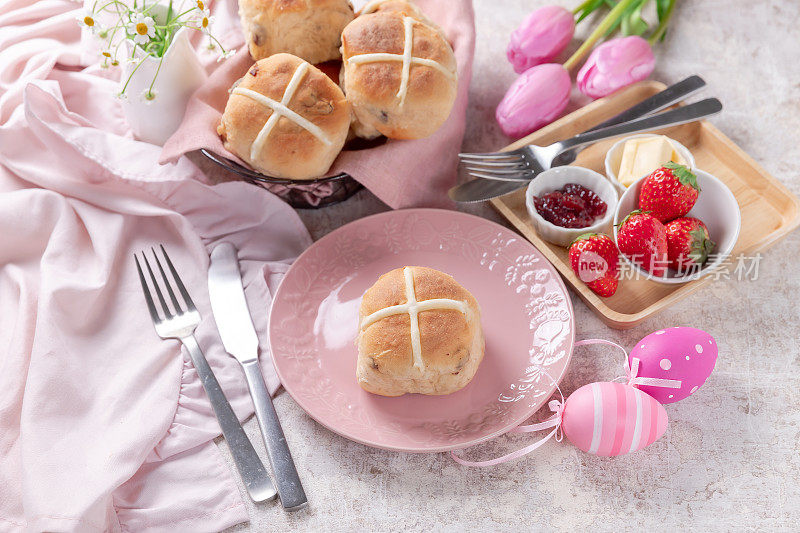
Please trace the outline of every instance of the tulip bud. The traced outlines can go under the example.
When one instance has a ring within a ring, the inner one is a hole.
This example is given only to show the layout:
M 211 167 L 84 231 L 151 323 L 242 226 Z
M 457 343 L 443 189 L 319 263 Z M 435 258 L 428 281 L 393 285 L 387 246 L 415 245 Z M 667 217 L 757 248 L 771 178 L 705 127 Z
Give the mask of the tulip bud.
M 573 14 L 562 7 L 555 5 L 548 5 L 533 11 L 512 34 L 507 50 L 507 56 L 516 73 L 521 73 L 534 66 L 551 61 L 563 51 L 573 37 L 575 26 Z
M 647 78 L 653 71 L 655 64 L 655 59 L 649 44 L 646 40 L 638 36 L 630 36 L 607 41 L 596 47 L 580 70 L 577 76 L 577 84 L 582 93 L 592 98 L 598 98 L 606 96 L 633 83 Z
M 519 76 L 511 85 L 496 110 L 496 119 L 505 134 L 512 137 L 521 137 L 551 122 L 560 115 L 569 102 L 571 83 L 569 74 L 565 68 L 558 64 L 549 63 L 532 67 Z

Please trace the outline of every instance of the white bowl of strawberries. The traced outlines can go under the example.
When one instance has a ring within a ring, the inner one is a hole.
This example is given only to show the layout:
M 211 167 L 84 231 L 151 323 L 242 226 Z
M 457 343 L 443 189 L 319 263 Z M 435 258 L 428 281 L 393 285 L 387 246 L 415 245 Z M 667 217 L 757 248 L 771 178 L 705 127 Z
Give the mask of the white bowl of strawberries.
M 737 201 L 727 186 L 714 176 L 701 170 L 690 171 L 687 167 L 673 163 L 668 164 L 633 183 L 619 199 L 614 218 L 614 237 L 622 257 L 634 274 L 639 273 L 656 282 L 668 284 L 679 284 L 695 280 L 717 269 L 730 255 L 737 241 L 741 224 L 741 216 Z

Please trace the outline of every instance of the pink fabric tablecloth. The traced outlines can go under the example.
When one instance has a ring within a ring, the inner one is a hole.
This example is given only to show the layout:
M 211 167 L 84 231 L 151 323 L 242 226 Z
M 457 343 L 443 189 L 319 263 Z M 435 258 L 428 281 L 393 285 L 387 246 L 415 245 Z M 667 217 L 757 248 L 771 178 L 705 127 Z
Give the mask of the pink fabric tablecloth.
M 458 93 L 450 117 L 438 131 L 428 138 L 416 140 L 390 140 L 384 144 L 370 149 L 343 151 L 334 162 L 329 174 L 348 173 L 392 208 L 415 207 L 454 207 L 446 193 L 456 182 L 457 159 L 466 126 L 466 113 L 475 42 L 474 15 L 471 0 L 414 0 L 429 18 L 439 24 L 453 47 L 458 67 Z M 216 132 L 232 84 L 244 75 L 253 63 L 246 49 L 242 49 L 237 55 L 224 63 L 211 76 L 207 84 L 200 88 L 189 103 L 184 121 L 179 130 L 166 142 L 161 158 L 161 162 L 174 162 L 183 154 L 203 148 L 241 163 L 237 157 L 226 150 Z M 245 48 L 242 40 L 234 46 Z
M 209 251 L 223 238 L 239 247 L 248 301 L 262 341 L 261 351 L 266 380 L 273 393 L 279 387 L 264 341 L 271 295 L 291 261 L 312 241 L 294 212 L 275 196 L 240 181 L 211 186 L 186 158 L 165 167 L 157 164 L 160 147 L 132 140 L 116 99 L 114 74 L 95 67 L 85 68 L 76 17 L 82 5 L 64 0 L 12 0 L 0 3 L 0 531 L 215 531 L 248 519 L 243 502 L 230 471 L 211 440 L 221 431 L 195 372 L 177 341 L 160 341 L 148 316 L 133 261 L 133 252 L 164 242 L 203 316 L 196 336 L 240 419 L 253 412 L 239 365 L 223 351 L 210 310 L 206 279 Z

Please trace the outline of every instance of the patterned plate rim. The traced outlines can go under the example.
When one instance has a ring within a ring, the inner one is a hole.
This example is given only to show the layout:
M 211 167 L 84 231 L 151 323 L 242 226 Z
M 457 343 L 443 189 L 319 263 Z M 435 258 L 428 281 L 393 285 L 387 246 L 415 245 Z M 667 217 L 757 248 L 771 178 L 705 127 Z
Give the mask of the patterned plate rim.
M 284 279 L 291 274 L 295 267 L 317 246 L 342 232 L 347 231 L 351 225 L 374 219 L 396 216 L 400 213 L 404 215 L 417 214 L 423 217 L 430 213 L 441 213 L 449 216 L 476 219 L 499 231 L 518 239 L 534 253 L 541 258 L 563 292 L 570 316 L 570 326 L 569 347 L 566 354 L 563 369 L 557 377 L 553 376 L 555 381 L 548 386 L 549 392 L 541 396 L 542 400 L 495 431 L 473 439 L 468 442 L 442 446 L 410 448 L 387 445 L 383 443 L 355 437 L 324 422 L 315 416 L 309 406 L 299 399 L 299 395 L 294 394 L 291 387 L 286 385 L 287 381 L 275 356 L 272 344 L 272 309 L 283 296 L 284 283 L 280 284 L 272 301 L 267 330 L 269 346 L 274 368 L 284 389 L 309 417 L 325 428 L 351 441 L 371 447 L 390 451 L 412 453 L 437 453 L 464 449 L 487 441 L 504 434 L 528 419 L 545 405 L 563 378 L 570 365 L 575 343 L 575 319 L 573 305 L 568 291 L 559 273 L 546 257 L 529 241 L 512 230 L 493 221 L 471 214 L 443 209 L 427 208 L 411 208 L 382 212 L 352 221 L 332 231 L 316 241 L 299 255 L 284 275 Z

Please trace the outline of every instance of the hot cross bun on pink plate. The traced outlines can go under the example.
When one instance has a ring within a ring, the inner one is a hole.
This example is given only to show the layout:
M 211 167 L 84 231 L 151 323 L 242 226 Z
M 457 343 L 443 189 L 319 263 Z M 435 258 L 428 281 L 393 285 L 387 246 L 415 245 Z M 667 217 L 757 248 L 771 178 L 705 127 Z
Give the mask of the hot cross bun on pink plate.
M 386 396 L 398 396 L 408 393 L 435 395 L 450 394 L 463 388 L 472 380 L 484 355 L 484 339 L 481 326 L 479 306 L 472 294 L 449 275 L 431 268 L 407 265 L 384 274 L 365 293 L 361 301 L 359 332 L 357 340 L 358 354 L 356 377 L 360 386 L 370 393 Z

